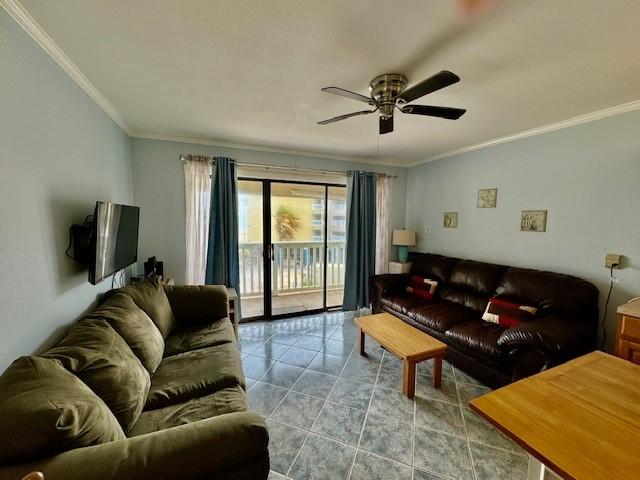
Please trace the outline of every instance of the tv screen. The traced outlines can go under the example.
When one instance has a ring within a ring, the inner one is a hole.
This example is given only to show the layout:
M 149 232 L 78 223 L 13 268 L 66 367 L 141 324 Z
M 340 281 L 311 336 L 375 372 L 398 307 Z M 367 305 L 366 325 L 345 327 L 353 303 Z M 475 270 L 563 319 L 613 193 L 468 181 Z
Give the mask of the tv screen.
M 136 262 L 137 258 L 139 219 L 139 207 L 129 206 L 106 202 L 97 202 L 94 217 L 94 232 L 92 246 L 92 256 L 96 259 L 91 264 L 89 271 L 89 281 L 94 285 L 109 276 Z

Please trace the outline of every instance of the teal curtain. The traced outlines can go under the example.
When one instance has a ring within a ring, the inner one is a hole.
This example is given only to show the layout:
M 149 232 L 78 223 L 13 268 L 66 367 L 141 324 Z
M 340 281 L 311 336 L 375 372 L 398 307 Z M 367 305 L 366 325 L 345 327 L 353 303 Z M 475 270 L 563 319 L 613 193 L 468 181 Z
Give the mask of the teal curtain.
M 214 157 L 208 245 L 205 280 L 205 284 L 216 285 L 224 285 L 235 288 L 239 295 L 238 223 L 237 192 L 237 179 L 235 163 L 233 159 L 222 157 Z M 240 314 L 240 305 L 238 301 L 238 314 Z
M 347 218 L 346 257 L 343 310 L 354 310 L 369 306 L 369 279 L 374 274 L 375 264 L 376 210 L 376 173 L 357 171 L 349 171 L 347 178 Z

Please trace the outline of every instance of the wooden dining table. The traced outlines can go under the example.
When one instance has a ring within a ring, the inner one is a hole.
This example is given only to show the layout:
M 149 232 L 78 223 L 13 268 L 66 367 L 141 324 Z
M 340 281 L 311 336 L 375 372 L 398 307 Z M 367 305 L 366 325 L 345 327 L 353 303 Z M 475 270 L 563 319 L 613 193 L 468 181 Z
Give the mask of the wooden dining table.
M 471 408 L 530 453 L 529 478 L 538 480 L 557 477 L 575 480 L 638 480 L 640 476 L 640 366 L 600 351 L 595 351 L 477 398 L 470 401 Z

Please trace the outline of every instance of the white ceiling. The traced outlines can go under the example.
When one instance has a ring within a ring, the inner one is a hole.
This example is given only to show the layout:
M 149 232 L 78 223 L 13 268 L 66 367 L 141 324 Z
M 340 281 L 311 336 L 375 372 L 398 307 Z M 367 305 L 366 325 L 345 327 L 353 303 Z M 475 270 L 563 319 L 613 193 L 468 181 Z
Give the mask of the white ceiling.
M 640 99 L 639 23 L 640 3 L 636 0 L 504 0 L 489 14 L 463 19 L 453 0 L 267 0 L 20 0 L 23 6 L 118 112 L 133 135 L 169 136 L 302 151 L 408 165 L 468 146 Z M 402 72 L 411 85 L 445 68 L 461 76 L 463 81 L 414 103 L 468 108 L 468 112 L 459 122 L 397 114 L 395 132 L 381 137 L 378 155 L 377 116 L 358 117 L 326 126 L 315 125 L 318 120 L 362 109 L 364 104 L 320 92 L 322 86 L 338 86 L 366 94 L 369 80 L 382 72 Z

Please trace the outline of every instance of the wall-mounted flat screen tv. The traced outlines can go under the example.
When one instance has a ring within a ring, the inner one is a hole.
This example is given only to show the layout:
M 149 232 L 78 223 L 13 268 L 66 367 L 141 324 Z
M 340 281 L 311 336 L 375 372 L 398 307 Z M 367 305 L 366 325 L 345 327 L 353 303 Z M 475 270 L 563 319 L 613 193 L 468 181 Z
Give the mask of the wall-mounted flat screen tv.
M 97 202 L 94 215 L 94 228 L 91 245 L 92 260 L 89 267 L 89 281 L 94 285 L 111 275 L 136 262 L 137 258 L 139 222 L 139 207 L 130 206 L 106 202 Z

